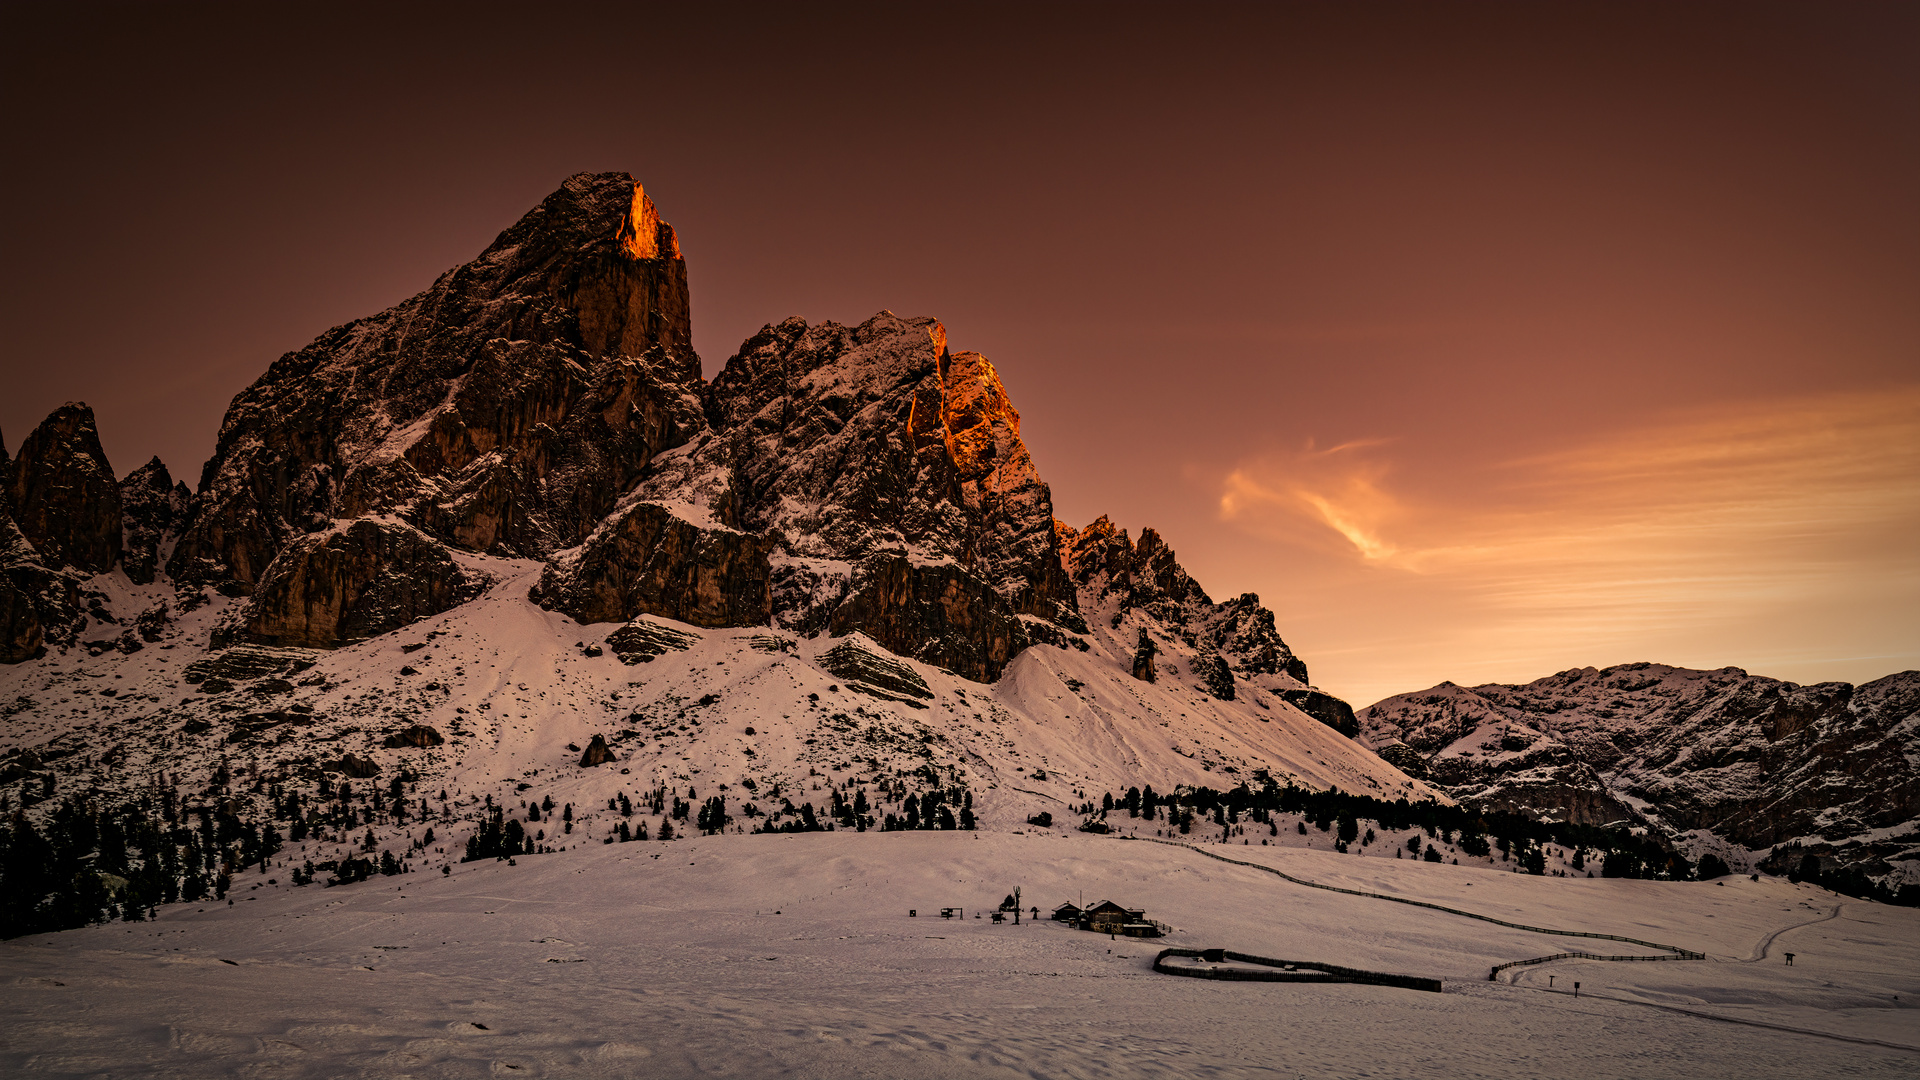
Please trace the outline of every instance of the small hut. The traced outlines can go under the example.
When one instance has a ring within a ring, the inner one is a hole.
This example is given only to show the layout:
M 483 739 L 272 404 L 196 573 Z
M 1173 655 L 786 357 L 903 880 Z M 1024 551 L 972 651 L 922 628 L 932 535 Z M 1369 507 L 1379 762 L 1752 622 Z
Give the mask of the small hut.
M 1126 908 L 1108 899 L 1082 911 L 1078 920 L 1080 927 L 1086 930 L 1116 934 L 1120 933 L 1126 925 L 1145 923 L 1144 910 Z
M 1065 922 L 1075 922 L 1080 918 L 1082 908 L 1070 902 L 1061 905 L 1054 910 L 1051 917 L 1054 921 Z

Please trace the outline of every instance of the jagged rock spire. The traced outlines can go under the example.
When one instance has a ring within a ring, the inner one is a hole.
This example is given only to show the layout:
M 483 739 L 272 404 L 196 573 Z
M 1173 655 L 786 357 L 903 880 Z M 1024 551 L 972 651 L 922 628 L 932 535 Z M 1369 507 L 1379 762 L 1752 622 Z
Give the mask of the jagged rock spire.
M 70 402 L 53 411 L 24 441 L 19 453 L 6 468 L 5 487 L 14 521 L 48 568 L 71 567 L 88 572 L 105 572 L 113 567 L 121 547 L 121 511 L 119 490 L 99 439 L 93 411 L 84 403 Z
M 472 550 L 537 556 L 583 540 L 656 453 L 679 443 L 700 422 L 698 357 L 692 351 L 685 263 L 672 230 L 631 175 L 604 173 L 574 175 L 472 261 L 443 275 L 426 291 L 378 315 L 336 328 L 278 361 L 230 406 L 168 572 L 185 583 L 230 582 L 241 591 L 251 590 L 290 541 L 338 520 L 372 514 L 396 514 L 440 543 Z
M 122 565 L 131 580 L 139 584 L 152 583 L 159 565 L 159 552 L 167 537 L 176 531 L 183 522 L 190 495 L 184 485 L 175 483 L 163 462 L 156 455 L 146 464 L 130 473 L 119 482 L 123 527 Z

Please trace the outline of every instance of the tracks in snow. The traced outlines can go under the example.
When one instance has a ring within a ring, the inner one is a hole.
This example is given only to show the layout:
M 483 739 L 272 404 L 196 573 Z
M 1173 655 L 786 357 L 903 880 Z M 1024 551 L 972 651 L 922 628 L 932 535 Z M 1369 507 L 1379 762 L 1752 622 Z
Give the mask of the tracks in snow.
M 1838 917 L 1845 904 L 1837 902 L 1832 911 L 1820 917 L 1784 926 L 1774 930 L 1761 939 L 1751 954 L 1739 962 L 1752 963 L 1766 959 L 1772 943 L 1782 934 L 1788 931 L 1832 920 Z
M 1503 926 L 1558 937 L 1577 937 L 1620 941 L 1664 951 L 1670 956 L 1611 956 L 1580 952 L 1565 952 L 1515 961 L 1493 967 L 1488 978 L 1493 981 L 1503 969 L 1541 963 L 1563 958 L 1578 958 L 1605 961 L 1636 961 L 1705 960 L 1705 954 L 1682 949 L 1675 946 L 1617 935 L 1536 927 L 1428 902 L 1322 884 L 1298 878 L 1272 867 L 1215 854 L 1194 845 L 1154 838 L 1133 838 L 1185 849 L 1208 858 L 1269 873 L 1301 886 L 1430 909 Z M 1773 939 L 1771 934 L 1763 946 Z

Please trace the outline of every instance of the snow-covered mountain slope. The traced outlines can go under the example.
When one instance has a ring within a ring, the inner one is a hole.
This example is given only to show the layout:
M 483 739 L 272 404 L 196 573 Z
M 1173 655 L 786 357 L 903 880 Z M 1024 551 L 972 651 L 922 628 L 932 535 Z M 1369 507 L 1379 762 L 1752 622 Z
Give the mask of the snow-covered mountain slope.
M 1489 982 L 1491 966 L 1578 949 L 1646 953 L 1625 943 L 1554 937 L 1428 909 L 1300 887 L 1272 875 L 1161 844 L 1028 831 L 698 837 L 682 843 L 612 845 L 326 889 L 239 889 L 235 902 L 164 907 L 155 922 L 109 924 L 0 944 L 0 1072 L 13 1076 L 793 1077 L 1422 1077 L 1437 1078 L 1912 1077 L 1920 1066 L 1911 1003 L 1920 990 L 1920 912 L 1857 902 L 1776 879 L 1691 882 L 1554 878 L 1238 844 L 1207 849 L 1317 882 L 1429 902 L 1524 924 L 1643 938 L 1706 953 L 1705 961 L 1606 963 L 1570 958 L 1506 970 Z M 1443 994 L 1352 984 L 1228 983 L 1155 975 L 1152 958 L 1164 946 L 1215 948 L 1442 979 Z M 972 916 L 1018 888 L 1030 907 L 1116 899 L 1173 928 L 1159 941 L 1115 940 L 1048 921 L 999 924 Z M 963 920 L 936 917 L 948 905 L 966 909 Z
M 1803 686 L 1748 674 L 1737 668 L 1703 671 L 1638 662 L 1605 669 L 1577 668 L 1524 685 L 1440 686 L 1383 700 L 1359 712 L 1363 739 L 1389 760 L 1477 807 L 1522 810 L 1562 820 L 1596 824 L 1625 820 L 1648 824 L 1696 851 L 1717 851 L 1737 866 L 1760 862 L 1777 871 L 1797 870 L 1809 854 L 1825 868 L 1848 867 L 1896 881 L 1920 880 L 1920 672 L 1906 671 L 1856 687 L 1842 682 Z
M 584 825 L 623 792 L 636 802 L 662 786 L 675 797 L 720 795 L 739 828 L 793 819 L 788 800 L 827 813 L 835 787 L 849 800 L 863 787 L 876 819 L 899 812 L 907 794 L 965 788 L 983 827 L 1016 827 L 1043 810 L 1070 827 L 1075 804 L 1130 785 L 1231 787 L 1267 774 L 1279 782 L 1417 800 L 1436 794 L 1283 700 L 1298 685 L 1284 675 L 1245 679 L 1233 701 L 1215 697 L 1172 644 L 1156 683 L 1134 679 L 1129 668 L 1140 617 L 1100 622 L 1077 647 L 1042 645 L 1022 651 L 998 682 L 986 686 L 887 652 L 860 635 L 803 637 L 771 628 L 702 628 L 645 615 L 635 623 L 583 626 L 527 599 L 542 563 L 461 554 L 464 570 L 493 582 L 481 598 L 393 633 L 333 651 L 238 646 L 208 653 L 203 643 L 240 602 L 219 596 L 176 618 L 158 641 L 128 654 L 104 642 L 0 669 L 13 800 L 39 802 L 47 793 L 136 798 L 166 785 L 189 799 L 214 798 L 217 773 L 233 776 L 223 797 L 265 805 L 267 783 L 309 791 L 323 775 L 383 788 L 399 775 L 448 815 L 438 835 L 458 841 L 485 805 L 524 802 L 523 789 L 576 808 L 583 835 L 598 839 L 610 828 Z M 112 573 L 95 581 L 129 608 L 157 602 L 166 592 Z M 904 681 L 858 675 L 861 660 L 904 669 Z M 375 824 L 383 846 L 418 829 L 384 819 Z M 625 636 L 630 625 L 665 647 L 649 658 Z M 583 767 L 583 751 L 599 735 L 613 760 Z

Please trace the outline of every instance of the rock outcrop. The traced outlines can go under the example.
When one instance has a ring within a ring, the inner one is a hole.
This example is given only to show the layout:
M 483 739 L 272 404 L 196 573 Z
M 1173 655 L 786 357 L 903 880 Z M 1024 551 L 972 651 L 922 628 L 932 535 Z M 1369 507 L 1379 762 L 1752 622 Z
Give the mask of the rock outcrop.
M 433 727 L 415 724 L 391 734 L 383 740 L 382 745 L 387 748 L 410 748 L 426 749 L 442 745 L 446 740 L 439 731 Z
M 687 650 L 700 640 L 696 636 L 646 619 L 637 619 L 607 635 L 606 645 L 623 663 L 631 665 L 650 661 L 669 652 Z
M 1216 653 L 1203 656 L 1196 661 L 1197 673 L 1202 677 L 1209 693 L 1216 698 L 1223 700 L 1233 700 L 1235 696 L 1235 681 L 1231 668 L 1223 657 Z
M 1198 653 L 1217 655 L 1224 665 L 1205 660 L 1206 671 L 1197 672 L 1210 693 L 1231 701 L 1234 675 L 1281 675 L 1305 687 L 1308 670 L 1278 635 L 1273 616 L 1251 592 L 1216 605 L 1178 562 L 1173 552 L 1154 529 L 1144 529 L 1137 545 L 1105 515 L 1080 531 L 1055 521 L 1063 568 L 1083 593 L 1083 605 L 1108 607 L 1113 626 L 1135 612 L 1161 632 L 1180 639 Z M 1149 628 L 1142 626 L 1142 644 L 1136 653 L 1135 676 L 1153 681 L 1141 666 L 1151 664 Z
M 47 634 L 42 612 L 50 606 L 46 593 L 55 580 L 54 575 L 37 565 L 36 554 L 0 500 L 0 663 L 13 664 L 42 655 Z M 76 607 L 77 593 L 63 597 L 69 607 Z
M 336 761 L 330 762 L 322 765 L 322 771 L 340 773 L 349 778 L 369 779 L 378 775 L 380 771 L 379 764 L 373 760 L 348 752 Z
M 1354 711 L 1348 702 L 1315 689 L 1285 690 L 1280 696 L 1289 703 L 1348 738 L 1354 738 L 1359 734 L 1360 728 Z M 1390 763 L 1398 764 L 1388 757 Z
M 56 410 L 29 435 L 8 467 L 4 485 L 14 522 L 35 551 L 40 564 L 50 568 L 70 567 L 89 574 L 111 570 L 121 552 L 121 504 L 119 487 L 99 441 L 93 413 L 84 403 L 69 403 Z
M 772 538 L 718 526 L 705 528 L 676 515 L 671 508 L 652 502 L 637 502 L 612 515 L 581 547 L 550 562 L 532 596 L 539 602 L 584 623 L 630 620 L 644 613 L 707 627 L 766 625 L 771 615 L 769 554 L 776 544 Z
M 603 735 L 594 734 L 578 763 L 580 767 L 593 767 L 613 761 L 614 756 Z
M 1441 686 L 1384 700 L 1361 711 L 1362 741 L 1469 804 L 1588 824 L 1641 820 L 1673 836 L 1703 830 L 1749 850 L 1795 845 L 1833 855 L 1835 862 L 1884 873 L 1889 864 L 1920 856 L 1920 771 L 1909 751 L 1920 728 L 1920 672 L 1900 673 L 1856 687 L 1841 682 L 1803 686 L 1748 674 L 1737 667 L 1704 672 L 1639 662 L 1605 669 L 1577 668 L 1525 685 Z
M 1131 674 L 1135 679 L 1151 683 L 1157 681 L 1157 674 L 1154 661 L 1159 649 L 1145 627 L 1139 629 L 1138 641 L 1132 659 Z
M 1029 644 L 1028 635 L 1006 599 L 961 567 L 950 564 L 918 565 L 902 555 L 874 555 L 859 563 L 847 591 L 830 615 L 829 628 L 834 637 L 859 631 L 896 654 L 910 656 L 980 682 L 992 682 L 1013 656 Z
M 461 567 L 439 543 L 408 526 L 362 518 L 336 529 L 299 538 L 277 557 L 257 587 L 239 636 L 268 645 L 308 648 L 330 648 L 379 635 L 448 609 L 479 594 L 486 581 Z
M 923 701 L 933 698 L 933 692 L 911 667 L 889 656 L 862 634 L 854 634 L 818 657 L 821 668 L 842 679 L 850 690 L 924 709 Z
M 154 456 L 148 463 L 121 480 L 118 485 L 122 518 L 122 537 L 121 564 L 130 579 L 139 584 L 151 584 L 165 560 L 165 553 L 184 521 L 191 495 L 184 484 L 176 484 L 159 458 Z
M 14 462 L 5 454 L 4 439 L 0 437 L 0 663 L 15 664 L 43 655 L 48 644 L 72 643 L 88 621 L 80 606 L 80 574 L 45 566 L 41 556 L 13 519 L 11 493 Z

